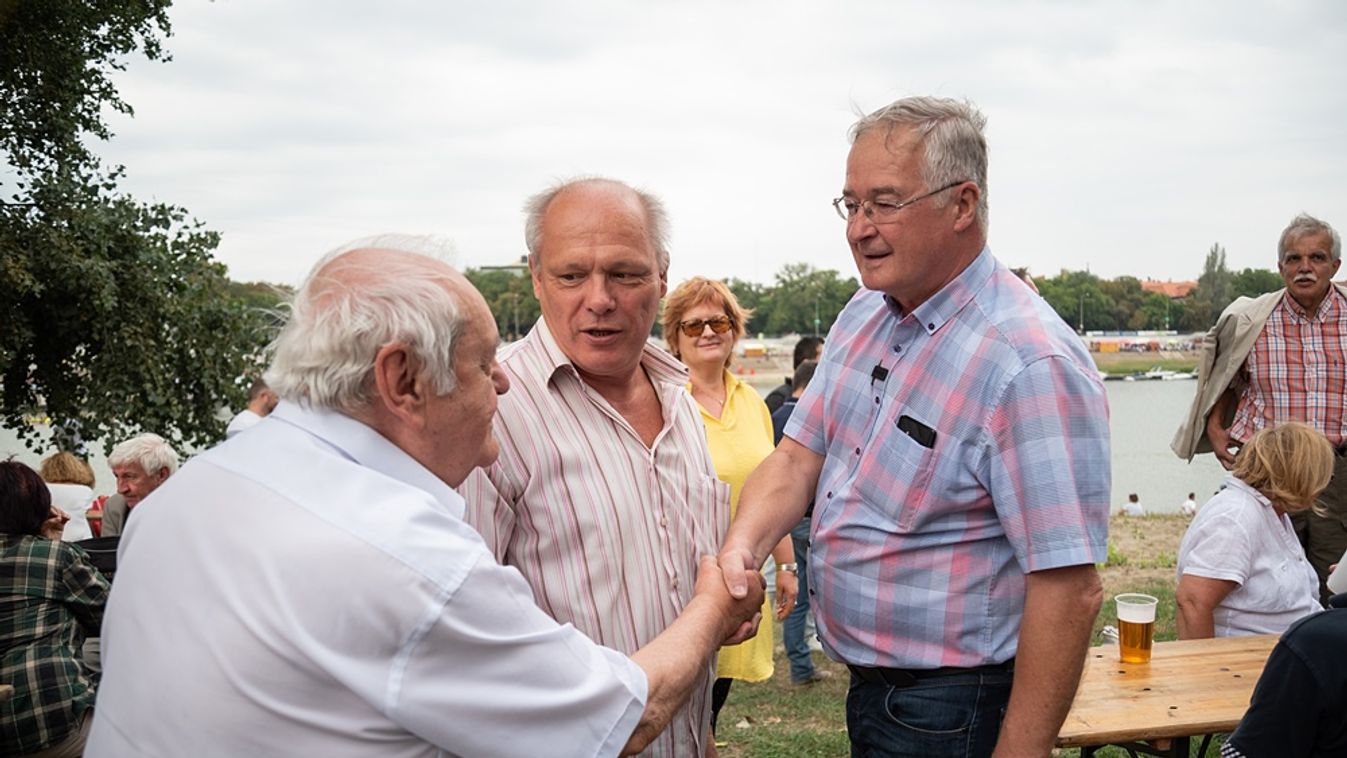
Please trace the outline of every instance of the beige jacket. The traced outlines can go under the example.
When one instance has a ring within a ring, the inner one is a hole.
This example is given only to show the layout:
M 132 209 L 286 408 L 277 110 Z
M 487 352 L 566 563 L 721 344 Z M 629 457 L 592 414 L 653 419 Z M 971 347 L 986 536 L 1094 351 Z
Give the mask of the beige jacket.
M 1207 419 L 1215 403 L 1227 388 L 1243 389 L 1237 382 L 1238 373 L 1272 312 L 1286 292 L 1284 288 L 1255 298 L 1241 297 L 1228 306 L 1204 338 L 1198 373 L 1198 384 L 1191 408 L 1173 438 L 1171 448 L 1179 457 L 1190 461 L 1195 454 L 1213 452 L 1206 430 Z M 1236 404 L 1230 403 L 1222 423 L 1228 427 L 1233 420 Z M 1347 297 L 1347 285 L 1335 283 L 1338 291 Z

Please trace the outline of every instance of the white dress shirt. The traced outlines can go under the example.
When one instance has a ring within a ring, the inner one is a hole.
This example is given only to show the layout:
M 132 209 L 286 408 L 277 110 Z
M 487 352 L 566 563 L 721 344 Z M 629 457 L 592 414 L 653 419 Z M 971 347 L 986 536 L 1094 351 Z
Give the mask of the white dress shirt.
M 1283 633 L 1294 621 L 1320 610 L 1317 576 L 1308 562 L 1287 516 L 1277 514 L 1262 494 L 1229 473 L 1222 490 L 1198 511 L 1180 543 L 1177 576 L 1189 575 L 1235 582 L 1239 585 L 1213 611 L 1216 637 Z
M 282 403 L 257 429 L 196 457 L 138 506 L 120 545 L 118 572 L 103 630 L 104 673 L 86 756 L 439 756 L 616 755 L 629 737 L 644 708 L 647 680 L 638 665 L 540 612 L 518 571 L 498 565 L 475 531 L 462 522 L 463 501 L 440 480 L 373 430 L 345 416 Z

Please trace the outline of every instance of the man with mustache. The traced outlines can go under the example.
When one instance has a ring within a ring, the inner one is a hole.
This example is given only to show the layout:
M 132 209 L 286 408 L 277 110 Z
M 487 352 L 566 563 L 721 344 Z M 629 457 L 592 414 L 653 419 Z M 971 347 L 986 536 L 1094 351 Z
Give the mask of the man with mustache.
M 1327 223 L 1303 213 L 1292 220 L 1280 237 L 1278 266 L 1286 288 L 1254 298 L 1241 297 L 1228 306 L 1204 339 L 1197 391 L 1185 423 L 1179 429 L 1171 446 L 1177 455 L 1190 461 L 1196 453 L 1213 452 L 1224 467 L 1231 469 L 1237 449 L 1258 430 L 1289 421 L 1303 421 L 1326 435 L 1337 451 L 1333 480 L 1320 499 L 1327 513 L 1308 511 L 1291 516 L 1302 545 L 1320 580 L 1322 600 L 1330 595 L 1325 584 L 1330 564 L 1338 562 L 1347 546 L 1347 472 L 1344 460 L 1347 444 L 1347 287 L 1331 282 L 1340 267 L 1341 243 L 1339 234 Z

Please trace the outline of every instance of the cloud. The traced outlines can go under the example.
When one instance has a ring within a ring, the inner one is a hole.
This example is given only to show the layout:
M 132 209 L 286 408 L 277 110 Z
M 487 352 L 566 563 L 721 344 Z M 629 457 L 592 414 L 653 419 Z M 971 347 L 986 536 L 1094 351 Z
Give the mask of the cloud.
M 857 113 L 914 92 L 971 98 L 990 116 L 992 247 L 1007 262 L 1048 274 L 1088 266 L 1098 274 L 1194 278 L 1212 241 L 1226 245 L 1232 267 L 1267 266 L 1281 226 L 1302 209 L 1345 224 L 1347 194 L 1336 168 L 1346 164 L 1340 125 L 1347 112 L 1347 75 L 1338 63 L 1347 44 L 1347 5 L 1304 2 L 1161 3 L 969 2 L 958 6 L 885 2 L 439 3 L 268 3 L 243 1 L 175 4 L 171 63 L 136 62 L 117 80 L 137 117 L 114 120 L 118 135 L 102 152 L 130 169 L 126 187 L 140 196 L 180 204 L 224 235 L 218 254 L 236 278 L 296 282 L 322 252 L 352 237 L 387 231 L 437 234 L 454 239 L 466 265 L 502 263 L 523 254 L 520 205 L 526 196 L 563 176 L 597 173 L 628 180 L 665 197 L 674 223 L 673 281 L 697 274 L 767 281 L 783 264 L 802 261 L 852 274 L 841 223 L 827 206 L 842 184 L 847 128 Z

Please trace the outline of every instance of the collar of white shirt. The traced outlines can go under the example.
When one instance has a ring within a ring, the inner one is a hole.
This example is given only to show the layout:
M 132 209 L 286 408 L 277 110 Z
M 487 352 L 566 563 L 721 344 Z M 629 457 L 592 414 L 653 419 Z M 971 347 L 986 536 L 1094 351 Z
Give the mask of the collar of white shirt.
M 426 492 L 455 517 L 462 519 L 464 512 L 464 501 L 453 489 L 414 459 L 366 424 L 336 411 L 308 407 L 282 400 L 267 418 L 296 427 L 324 442 L 340 454 L 360 465 Z

